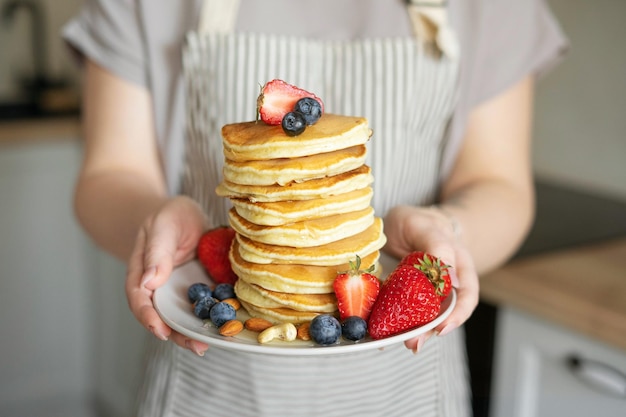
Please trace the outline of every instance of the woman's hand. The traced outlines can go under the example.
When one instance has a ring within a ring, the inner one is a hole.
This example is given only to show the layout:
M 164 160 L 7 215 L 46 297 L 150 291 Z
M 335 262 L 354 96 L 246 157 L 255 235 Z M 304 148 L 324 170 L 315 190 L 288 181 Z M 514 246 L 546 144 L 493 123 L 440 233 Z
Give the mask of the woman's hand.
M 469 318 L 479 301 L 479 288 L 478 271 L 484 273 L 500 265 L 512 256 L 522 242 L 532 223 L 534 205 L 530 146 L 533 87 L 533 77 L 526 77 L 496 96 L 482 103 L 470 113 L 465 137 L 449 176 L 442 182 L 440 197 L 444 203 L 444 208 L 399 206 L 391 210 L 385 218 L 385 230 L 388 240 L 385 251 L 391 255 L 400 258 L 415 250 L 422 250 L 440 258 L 452 267 L 450 273 L 452 282 L 457 292 L 457 304 L 448 318 L 431 332 L 406 342 L 406 347 L 417 351 L 434 332 L 443 336 L 462 324 Z M 455 203 L 445 207 L 446 201 Z
M 192 259 L 195 255 L 195 249 L 199 240 L 207 225 L 205 217 L 200 206 L 190 198 L 181 196 L 167 200 L 159 209 L 144 221 L 139 231 L 132 254 L 129 261 L 126 282 L 126 292 L 130 309 L 140 323 L 161 340 L 173 340 L 177 345 L 186 348 L 199 355 L 203 355 L 209 345 L 191 339 L 174 331 L 163 322 L 155 310 L 152 299 L 155 290 L 163 285 L 169 278 L 174 268 Z
M 479 285 L 478 276 L 472 258 L 459 237 L 458 225 L 454 225 L 452 221 L 441 209 L 434 207 L 397 206 L 389 211 L 384 220 L 385 230 L 388 240 L 384 249 L 389 254 L 397 258 L 401 258 L 413 251 L 418 250 L 424 251 L 441 259 L 447 264 L 453 267 L 449 269 L 452 285 L 456 288 L 457 296 L 457 304 L 449 317 L 433 330 L 416 338 L 411 339 L 405 342 L 406 347 L 416 352 L 420 349 L 428 338 L 434 334 L 444 335 L 463 324 L 471 315 L 478 303 L 479 297 Z
M 173 331 L 160 319 L 152 303 L 153 291 L 163 285 L 169 277 L 174 267 L 192 259 L 199 239 L 208 226 L 201 208 L 192 200 L 186 197 L 169 198 L 163 168 L 161 152 L 157 140 L 153 110 L 153 99 L 149 90 L 126 80 L 88 59 L 86 64 L 84 116 L 85 154 L 76 187 L 74 201 L 77 217 L 85 230 L 101 248 L 119 259 L 128 261 L 126 292 L 130 309 L 140 323 L 160 339 L 170 339 L 200 355 L 209 347 L 205 344 L 191 340 Z

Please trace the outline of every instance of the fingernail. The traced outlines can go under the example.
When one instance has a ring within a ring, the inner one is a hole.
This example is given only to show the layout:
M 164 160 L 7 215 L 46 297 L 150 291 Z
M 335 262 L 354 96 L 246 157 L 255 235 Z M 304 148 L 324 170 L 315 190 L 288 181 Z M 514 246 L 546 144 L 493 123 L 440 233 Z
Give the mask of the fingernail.
M 146 284 L 155 277 L 157 268 L 155 266 L 153 266 L 149 268 L 144 272 L 140 285 L 144 288 Z
M 458 288 L 459 286 L 459 282 L 457 274 L 455 270 L 451 268 L 449 268 L 448 271 L 450 277 L 451 283 L 453 287 Z
M 149 330 L 154 334 L 154 336 L 163 341 L 167 341 L 168 339 L 168 337 L 157 331 L 153 326 L 149 326 Z
M 202 357 L 203 356 L 204 356 L 205 351 L 198 350 L 196 347 L 194 347 L 191 341 L 192 340 L 186 340 L 185 343 L 186 348 L 188 349 L 197 355 Z
M 455 324 L 451 323 L 447 325 L 438 333 L 438 336 L 444 336 L 449 333 L 457 327 Z
M 422 335 L 418 337 L 418 340 L 416 345 L 414 349 L 413 350 L 413 354 L 416 354 L 420 351 L 424 344 L 426 339 L 425 335 Z

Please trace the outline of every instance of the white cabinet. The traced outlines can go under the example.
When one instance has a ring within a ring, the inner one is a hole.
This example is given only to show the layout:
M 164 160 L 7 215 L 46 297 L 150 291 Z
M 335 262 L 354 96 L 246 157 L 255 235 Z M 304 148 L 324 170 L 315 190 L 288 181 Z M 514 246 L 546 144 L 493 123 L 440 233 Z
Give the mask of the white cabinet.
M 505 307 L 499 312 L 496 335 L 496 346 L 491 417 L 626 417 L 626 392 L 619 396 L 613 391 L 623 389 L 626 383 L 626 352 L 614 348 L 515 310 Z M 594 380 L 600 380 L 612 389 L 599 388 L 588 380 L 572 370 L 567 362 L 571 354 L 585 361 L 592 361 L 593 367 L 584 368 Z
M 97 344 L 94 350 L 95 391 L 100 417 L 131 417 L 133 414 L 142 368 L 144 364 L 144 345 L 148 337 L 152 337 L 134 318 L 128 306 L 124 290 L 124 284 L 126 267 L 123 263 L 99 251 L 95 259 L 93 282 L 99 301 L 96 305 L 94 326 L 97 330 L 95 337 Z
M 18 144 L 3 144 L 0 148 L 0 332 L 2 339 L 0 346 L 0 416 L 17 417 L 29 415 L 48 416 L 87 416 L 93 387 L 91 353 L 95 347 L 92 307 L 95 294 L 91 290 L 88 243 L 73 219 L 71 200 L 73 181 L 79 166 L 80 150 L 76 140 L 61 140 L 40 143 Z
M 136 393 L 139 371 L 142 365 L 141 351 L 147 333 L 134 319 L 128 308 L 124 293 L 125 267 L 118 262 L 96 251 L 75 221 L 72 209 L 72 192 L 81 157 L 80 142 L 69 138 L 18 143 L 0 144 L 0 335 L 0 417 L 80 417 L 101 416 L 130 417 Z

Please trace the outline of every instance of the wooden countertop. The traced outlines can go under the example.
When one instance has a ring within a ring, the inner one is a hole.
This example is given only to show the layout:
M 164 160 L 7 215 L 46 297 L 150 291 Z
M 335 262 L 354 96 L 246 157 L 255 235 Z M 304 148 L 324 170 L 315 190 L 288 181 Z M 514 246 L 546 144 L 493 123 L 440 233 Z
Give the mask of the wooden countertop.
M 78 140 L 81 134 L 79 117 L 73 116 L 68 116 L 66 117 L 45 118 L 4 121 L 0 121 L 0 144 L 10 144 L 31 143 L 40 141 L 63 140 Z
M 538 254 L 514 260 L 503 267 L 481 278 L 481 296 L 483 300 L 496 305 L 509 305 L 531 313 L 626 351 L 626 238 L 617 238 L 611 240 Z

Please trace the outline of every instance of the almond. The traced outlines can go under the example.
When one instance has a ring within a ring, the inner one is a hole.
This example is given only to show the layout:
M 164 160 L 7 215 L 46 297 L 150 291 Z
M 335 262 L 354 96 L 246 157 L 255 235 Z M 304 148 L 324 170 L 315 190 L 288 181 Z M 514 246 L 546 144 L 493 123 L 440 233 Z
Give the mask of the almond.
M 241 308 L 241 303 L 235 298 L 228 298 L 221 301 L 229 304 L 237 311 Z
M 245 329 L 255 332 L 261 332 L 270 327 L 274 324 L 264 318 L 253 317 L 245 321 Z
M 234 336 L 241 332 L 244 326 L 242 322 L 238 320 L 230 320 L 225 323 L 219 328 L 219 333 L 224 336 Z
M 309 321 L 298 326 L 297 331 L 297 338 L 301 340 L 307 341 L 311 339 L 309 331 L 310 323 Z

